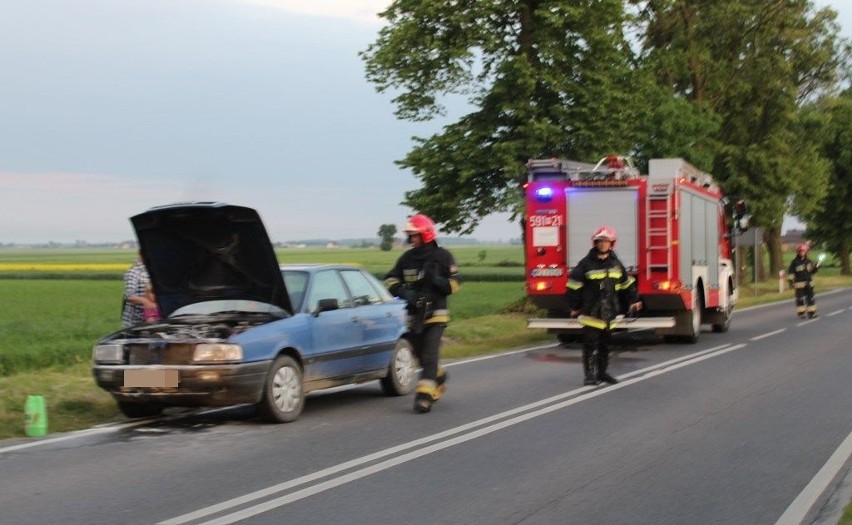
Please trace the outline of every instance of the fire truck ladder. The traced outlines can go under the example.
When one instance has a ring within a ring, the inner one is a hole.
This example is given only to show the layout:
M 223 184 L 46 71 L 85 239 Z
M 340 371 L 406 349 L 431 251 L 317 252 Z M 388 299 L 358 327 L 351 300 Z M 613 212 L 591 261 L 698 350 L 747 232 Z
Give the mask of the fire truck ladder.
M 666 184 L 664 189 L 651 183 L 647 194 L 646 233 L 646 280 L 651 281 L 651 272 L 665 270 L 667 280 L 671 280 L 673 275 L 672 251 L 670 245 L 672 238 L 672 217 L 671 184 Z M 660 256 L 662 251 L 665 257 Z M 665 263 L 660 262 L 664 259 Z

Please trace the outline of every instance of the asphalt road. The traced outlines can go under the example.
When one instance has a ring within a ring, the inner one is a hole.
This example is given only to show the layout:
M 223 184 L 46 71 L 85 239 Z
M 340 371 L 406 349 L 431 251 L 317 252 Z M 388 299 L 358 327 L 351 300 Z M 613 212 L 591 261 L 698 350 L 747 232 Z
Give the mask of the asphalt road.
M 738 311 L 728 334 L 703 333 L 697 345 L 671 345 L 643 333 L 619 337 L 611 369 L 622 381 L 616 386 L 582 387 L 579 347 L 548 346 L 451 364 L 448 392 L 429 415 L 412 412 L 412 397 L 384 398 L 377 383 L 311 396 L 299 421 L 282 426 L 260 423 L 249 408 L 218 410 L 31 440 L 0 440 L 0 523 L 28 524 L 67 523 L 269 523 L 327 524 L 332 523 L 646 524 L 820 522 L 837 509 L 852 451 L 852 289 L 818 296 L 821 318 L 803 322 L 794 316 L 792 302 Z

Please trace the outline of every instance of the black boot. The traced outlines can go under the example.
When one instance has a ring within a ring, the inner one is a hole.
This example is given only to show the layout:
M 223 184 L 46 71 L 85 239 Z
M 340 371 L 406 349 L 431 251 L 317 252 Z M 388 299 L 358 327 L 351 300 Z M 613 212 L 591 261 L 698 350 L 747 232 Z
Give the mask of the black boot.
M 446 388 L 445 384 L 448 378 L 448 374 L 445 368 L 439 365 L 436 380 L 438 395 L 438 399 L 445 392 Z
M 597 358 L 597 380 L 600 382 L 605 382 L 609 384 L 614 384 L 618 383 L 618 380 L 609 374 L 607 373 L 608 363 L 609 358 L 608 353 L 602 353 L 599 351 Z
M 436 381 L 420 379 L 417 384 L 414 403 L 414 410 L 418 413 L 426 413 L 430 412 L 433 404 L 441 397 L 441 393 L 438 389 Z
M 592 354 L 587 355 L 584 351 L 583 360 L 584 379 L 583 384 L 586 385 L 595 385 L 598 383 L 595 377 L 595 358 Z

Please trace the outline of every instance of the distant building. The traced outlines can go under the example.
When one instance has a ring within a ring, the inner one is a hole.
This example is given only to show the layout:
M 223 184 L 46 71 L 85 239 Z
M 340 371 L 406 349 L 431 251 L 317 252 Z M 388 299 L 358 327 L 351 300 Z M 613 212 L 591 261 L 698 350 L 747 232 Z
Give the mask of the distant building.
M 796 246 L 805 242 L 804 230 L 793 229 L 785 232 L 781 238 L 782 250 L 787 251 L 794 251 Z

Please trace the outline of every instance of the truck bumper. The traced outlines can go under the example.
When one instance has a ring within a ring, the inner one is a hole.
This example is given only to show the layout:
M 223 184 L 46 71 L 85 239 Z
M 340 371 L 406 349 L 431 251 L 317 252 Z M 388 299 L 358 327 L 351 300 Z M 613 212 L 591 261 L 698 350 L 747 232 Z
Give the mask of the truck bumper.
M 670 328 L 675 326 L 675 317 L 646 317 L 644 318 L 625 318 L 617 320 L 616 329 L 647 329 Z M 579 319 L 575 318 L 530 318 L 528 321 L 528 328 L 545 329 L 570 330 L 578 330 L 584 328 Z

